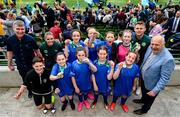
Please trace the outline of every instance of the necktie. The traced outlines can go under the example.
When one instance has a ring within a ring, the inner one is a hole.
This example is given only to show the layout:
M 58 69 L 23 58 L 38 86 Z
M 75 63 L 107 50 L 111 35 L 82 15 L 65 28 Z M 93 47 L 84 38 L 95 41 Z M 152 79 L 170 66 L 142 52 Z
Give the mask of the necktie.
M 176 18 L 173 20 L 175 20 L 173 24 L 172 31 L 174 33 L 175 33 L 177 29 L 178 21 L 180 19 Z

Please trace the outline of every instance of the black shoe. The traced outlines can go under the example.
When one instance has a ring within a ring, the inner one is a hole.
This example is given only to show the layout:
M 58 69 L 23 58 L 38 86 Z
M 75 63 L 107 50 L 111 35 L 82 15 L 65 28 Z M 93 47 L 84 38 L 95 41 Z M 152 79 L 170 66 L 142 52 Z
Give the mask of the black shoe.
M 68 104 L 63 104 L 61 108 L 62 112 L 63 111 L 66 109 L 67 105 Z
M 139 104 L 143 104 L 143 101 L 140 99 L 133 99 L 133 102 Z
M 139 115 L 145 114 L 148 113 L 141 110 L 143 109 L 137 109 L 139 110 L 134 110 L 133 113 Z
M 75 105 L 73 101 L 70 105 L 72 110 L 75 110 Z
M 32 98 L 32 91 L 28 91 L 28 98 Z

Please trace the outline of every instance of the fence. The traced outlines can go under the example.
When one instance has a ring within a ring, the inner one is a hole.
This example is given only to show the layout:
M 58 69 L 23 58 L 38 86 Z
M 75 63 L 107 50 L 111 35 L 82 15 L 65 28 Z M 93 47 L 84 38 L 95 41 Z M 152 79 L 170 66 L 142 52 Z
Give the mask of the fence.
M 6 51 L 5 49 L 0 49 L 0 66 L 7 66 L 7 62 Z M 169 50 L 173 56 L 177 65 L 178 63 L 180 66 L 180 49 L 169 49 Z

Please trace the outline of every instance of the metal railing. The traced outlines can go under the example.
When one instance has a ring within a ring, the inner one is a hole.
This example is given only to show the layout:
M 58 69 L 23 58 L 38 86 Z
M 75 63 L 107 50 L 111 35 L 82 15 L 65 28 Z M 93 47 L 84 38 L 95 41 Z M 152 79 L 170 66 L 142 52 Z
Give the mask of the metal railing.
M 171 53 L 173 56 L 175 60 L 176 64 L 180 64 L 180 49 L 172 49 L 168 48 L 168 49 Z M 0 51 L 0 66 L 7 66 L 7 59 L 6 54 L 6 50 L 2 49 Z

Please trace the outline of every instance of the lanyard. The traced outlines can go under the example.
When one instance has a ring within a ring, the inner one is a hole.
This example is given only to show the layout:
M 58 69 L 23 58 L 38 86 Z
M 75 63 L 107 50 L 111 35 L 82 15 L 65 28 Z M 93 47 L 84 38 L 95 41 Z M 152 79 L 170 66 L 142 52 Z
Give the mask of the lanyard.
M 80 43 L 76 44 L 75 45 L 74 41 L 71 41 L 70 43 L 73 48 L 81 47 Z
M 101 63 L 98 59 L 97 61 L 98 65 L 106 65 L 108 68 L 110 66 L 107 60 L 103 63 Z
M 64 73 L 64 71 L 67 66 L 66 65 L 63 67 L 59 65 L 59 72 Z

